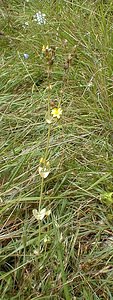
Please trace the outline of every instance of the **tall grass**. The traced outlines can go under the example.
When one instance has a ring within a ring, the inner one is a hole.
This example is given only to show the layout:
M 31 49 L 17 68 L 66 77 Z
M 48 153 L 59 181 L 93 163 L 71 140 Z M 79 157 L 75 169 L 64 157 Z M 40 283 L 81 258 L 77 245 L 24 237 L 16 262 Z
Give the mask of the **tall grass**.
M 78 1 L 31 1 L 8 0 L 10 1 L 2 1 L 1 8 L 2 22 L 1 41 L 2 48 L 1 57 L 1 94 L 0 98 L 1 114 L 0 172 L 1 230 L 0 236 L 1 242 L 1 270 L 0 274 L 1 284 L 1 300 L 57 299 L 88 300 L 113 300 L 113 286 L 112 282 L 113 272 L 113 147 L 113 31 L 112 18 L 113 4 L 112 0 L 104 1 Z M 51 83 L 52 87 L 50 98 L 50 110 L 60 102 L 62 109 L 62 115 L 58 121 L 52 123 L 48 149 L 48 154 L 51 167 L 49 176 L 43 181 L 43 191 L 41 187 L 41 179 L 38 172 L 40 158 L 44 156 L 48 137 L 48 125 L 45 121 L 48 104 L 48 81 L 47 64 L 42 53 L 42 46 L 56 47 L 55 60 L 52 69 Z M 39 223 L 34 217 L 33 210 L 39 208 L 41 190 L 41 207 L 51 211 L 50 215 Z M 38 24 L 33 17 L 39 11 L 46 14 L 46 24 Z M 68 57 L 73 53 L 69 69 L 66 65 Z M 25 53 L 29 55 L 28 59 L 23 58 Z

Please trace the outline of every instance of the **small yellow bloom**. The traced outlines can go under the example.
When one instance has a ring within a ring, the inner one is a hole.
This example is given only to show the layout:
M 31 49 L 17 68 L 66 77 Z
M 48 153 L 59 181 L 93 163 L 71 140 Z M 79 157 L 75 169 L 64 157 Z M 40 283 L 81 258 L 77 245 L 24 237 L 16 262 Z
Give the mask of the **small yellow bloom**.
M 60 119 L 60 117 L 62 114 L 62 110 L 59 106 L 59 108 L 53 108 L 51 112 L 51 113 L 53 117 L 53 118 L 57 117 L 55 118 Z
M 49 50 L 48 44 L 45 48 L 45 44 L 44 46 L 43 44 L 42 51 L 43 54 Z
M 52 86 L 53 85 L 49 84 L 48 89 L 51 90 L 52 90 Z
M 46 51 L 48 51 L 49 50 L 49 46 L 47 45 L 46 47 Z
M 45 53 L 46 49 L 44 45 L 43 45 L 42 49 L 42 53 Z
M 40 163 L 45 163 L 45 159 L 43 157 L 40 159 Z

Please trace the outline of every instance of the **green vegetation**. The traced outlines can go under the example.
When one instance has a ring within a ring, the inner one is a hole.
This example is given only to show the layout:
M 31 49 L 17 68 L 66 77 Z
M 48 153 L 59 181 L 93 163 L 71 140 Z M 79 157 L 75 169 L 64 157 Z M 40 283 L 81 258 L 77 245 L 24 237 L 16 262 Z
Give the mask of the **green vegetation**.
M 1 284 L 0 291 L 2 300 L 49 300 L 113 300 L 113 21 L 113 0 L 106 0 L 71 0 L 44 1 L 34 0 L 1 0 L 1 21 L 2 27 L 0 35 L 2 50 L 1 56 L 0 133 L 0 196 L 1 218 L 0 232 L 1 248 L 0 253 L 1 269 L 0 274 Z M 38 171 L 40 159 L 46 156 L 50 163 L 50 172 L 48 178 L 41 178 Z M 62 115 L 50 125 L 46 122 L 46 113 L 60 104 L 62 111 Z M 48 63 L 42 49 L 47 47 L 55 49 L 55 58 L 51 70 L 51 77 L 48 76 Z M 45 24 L 40 24 L 33 18 L 39 11 L 45 15 Z M 39 220 L 38 212 L 45 208 L 47 212 L 44 218 Z M 27 58 L 24 54 L 28 54 Z

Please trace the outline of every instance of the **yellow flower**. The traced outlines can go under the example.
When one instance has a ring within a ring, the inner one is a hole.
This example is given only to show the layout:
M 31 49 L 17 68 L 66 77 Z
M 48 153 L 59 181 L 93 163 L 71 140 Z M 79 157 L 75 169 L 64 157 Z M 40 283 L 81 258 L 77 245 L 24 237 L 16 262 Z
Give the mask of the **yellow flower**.
M 41 158 L 40 160 L 40 164 L 38 169 L 39 175 L 43 178 L 45 178 L 49 175 L 50 171 L 50 165 L 48 160 L 47 162 L 45 158 Z
M 48 51 L 49 50 L 49 46 L 47 45 L 46 47 L 46 51 Z
M 43 45 L 42 50 L 43 55 L 46 51 L 48 51 L 49 48 L 47 44 L 46 48 L 45 45 Z
M 45 159 L 42 157 L 41 156 L 40 163 L 45 163 Z
M 42 49 L 42 53 L 45 53 L 46 49 L 47 48 L 43 45 Z
M 60 117 L 62 114 L 62 110 L 59 106 L 59 108 L 53 108 L 51 112 L 51 113 L 53 117 L 53 118 L 57 117 L 55 118 L 60 119 Z

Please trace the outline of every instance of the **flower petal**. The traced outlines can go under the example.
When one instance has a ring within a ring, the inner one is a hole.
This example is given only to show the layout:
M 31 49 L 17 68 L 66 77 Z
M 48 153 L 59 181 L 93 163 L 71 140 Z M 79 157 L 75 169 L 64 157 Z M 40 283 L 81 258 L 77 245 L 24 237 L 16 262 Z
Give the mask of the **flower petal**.
M 46 212 L 46 208 L 44 208 L 39 212 L 38 213 L 37 209 L 33 209 L 33 214 L 35 218 L 36 220 L 37 218 L 37 221 L 41 220 L 39 221 L 43 220 L 44 216 L 45 218 Z

